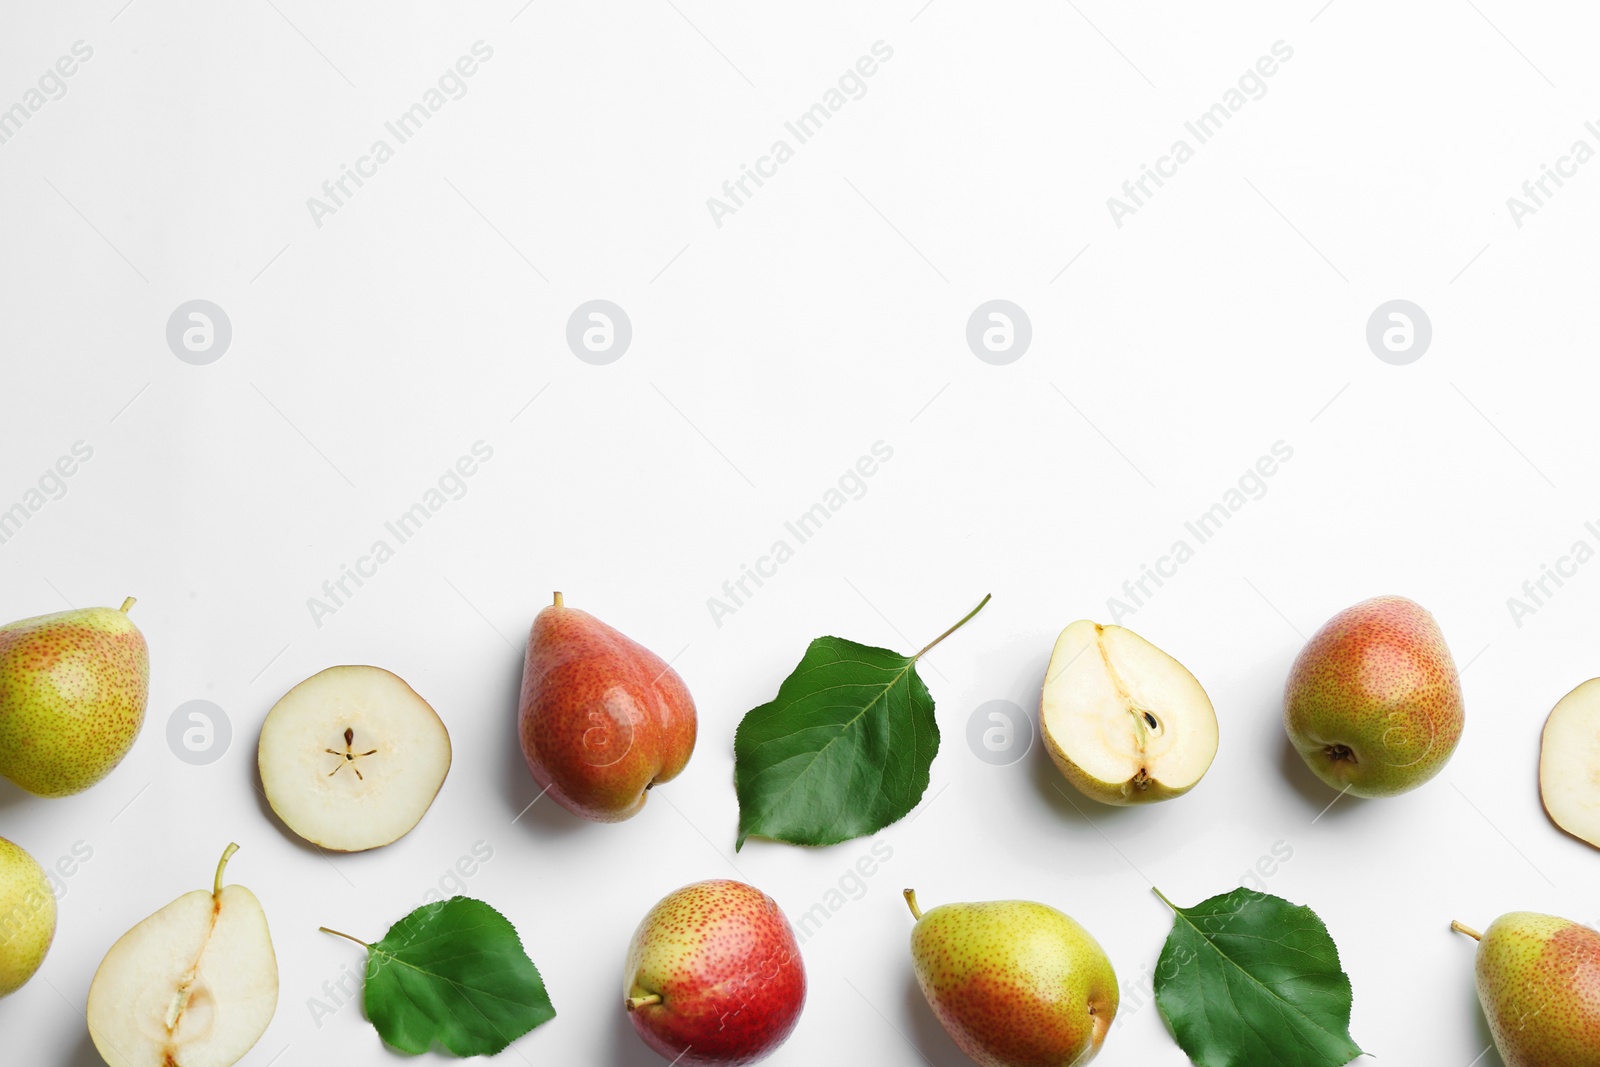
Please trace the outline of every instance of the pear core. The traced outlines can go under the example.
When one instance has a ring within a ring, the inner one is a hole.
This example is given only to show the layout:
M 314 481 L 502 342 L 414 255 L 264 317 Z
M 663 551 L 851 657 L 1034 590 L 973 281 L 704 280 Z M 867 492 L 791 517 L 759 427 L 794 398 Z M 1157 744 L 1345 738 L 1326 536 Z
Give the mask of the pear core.
M 1068 626 L 1056 641 L 1042 691 L 1041 727 L 1049 754 L 1065 777 L 1085 795 L 1108 804 L 1123 805 L 1170 799 L 1190 790 L 1208 770 L 1217 751 L 1218 729 L 1214 708 L 1201 685 L 1183 665 L 1138 635 L 1122 627 L 1081 620 Z

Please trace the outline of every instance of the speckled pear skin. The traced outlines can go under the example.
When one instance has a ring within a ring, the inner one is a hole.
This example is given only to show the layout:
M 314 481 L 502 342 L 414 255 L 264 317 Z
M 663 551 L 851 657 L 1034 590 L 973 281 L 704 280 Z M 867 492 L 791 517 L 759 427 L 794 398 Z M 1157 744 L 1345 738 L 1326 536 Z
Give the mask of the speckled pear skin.
M 134 602 L 130 597 L 120 609 L 96 607 L 25 619 L 0 627 L 0 773 L 27 791 L 43 797 L 60 797 L 82 792 L 109 774 L 128 753 L 143 723 L 149 692 L 148 648 L 145 639 L 126 613 Z
M 1418 787 L 1442 771 L 1460 740 L 1464 724 L 1464 705 L 1457 671 L 1440 629 L 1430 613 L 1405 597 L 1387 596 L 1367 600 L 1338 613 L 1317 632 L 1296 659 L 1285 689 L 1284 722 L 1290 740 L 1314 773 L 1331 787 L 1365 798 L 1391 797 Z
M 630 818 L 644 806 L 649 788 L 673 779 L 688 762 L 696 740 L 697 721 L 694 703 L 680 676 L 655 654 L 584 611 L 566 606 L 558 592 L 553 605 L 543 609 L 534 619 L 526 651 L 519 706 L 519 738 L 532 777 L 560 804 L 574 813 L 596 821 L 613 822 Z
M 1119 989 L 1113 967 L 1099 944 L 1079 923 L 1052 907 L 1024 900 L 943 905 L 922 915 L 911 932 L 911 947 L 917 981 L 936 1016 L 959 1048 L 980 1067 L 1082 1067 L 1096 1057 L 1113 1022 L 1119 1003 Z
M 1477 950 L 1475 965 L 1477 992 L 1505 1067 L 1600 1067 L 1600 933 L 1566 919 L 1520 911 L 1499 917 L 1485 932 Z
M 798 1022 L 806 998 L 806 975 L 794 932 L 776 903 L 762 891 L 735 880 L 711 880 L 685 886 L 664 898 L 643 918 L 630 943 L 625 969 L 624 998 L 659 996 L 661 1001 L 629 1008 L 629 1018 L 647 1045 L 678 1067 L 730 1067 L 761 1061 L 786 1040 Z
M 25 984 L 39 968 L 50 948 L 56 928 L 57 910 L 54 892 L 41 866 L 22 848 L 0 837 L 0 997 L 7 996 Z

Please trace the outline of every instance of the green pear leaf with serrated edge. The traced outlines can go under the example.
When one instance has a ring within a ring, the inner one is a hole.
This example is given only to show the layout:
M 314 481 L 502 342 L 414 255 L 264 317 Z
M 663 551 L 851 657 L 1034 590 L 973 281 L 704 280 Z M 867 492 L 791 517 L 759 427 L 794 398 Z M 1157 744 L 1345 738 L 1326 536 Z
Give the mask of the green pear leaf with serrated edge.
M 735 736 L 735 782 L 741 812 L 736 852 L 751 834 L 802 845 L 828 845 L 875 833 L 908 814 L 924 794 L 939 741 L 933 701 L 915 668 L 916 658 L 826 635 L 811 642 L 797 668 L 781 683 L 776 699 L 745 714 Z
M 366 1015 L 386 1043 L 412 1055 L 428 1051 L 436 1042 L 458 1057 L 493 1055 L 556 1014 L 538 971 L 526 953 L 512 923 L 483 901 L 457 896 L 443 902 L 424 905 L 394 925 L 382 941 L 370 945 L 364 996 Z
M 1353 999 L 1351 984 L 1340 965 L 1337 948 L 1320 918 L 1309 908 L 1242 887 L 1184 910 L 1168 903 L 1175 913 L 1174 925 L 1159 958 L 1154 984 L 1157 1003 L 1182 1049 L 1198 1067 L 1339 1067 L 1363 1054 L 1348 1032 Z

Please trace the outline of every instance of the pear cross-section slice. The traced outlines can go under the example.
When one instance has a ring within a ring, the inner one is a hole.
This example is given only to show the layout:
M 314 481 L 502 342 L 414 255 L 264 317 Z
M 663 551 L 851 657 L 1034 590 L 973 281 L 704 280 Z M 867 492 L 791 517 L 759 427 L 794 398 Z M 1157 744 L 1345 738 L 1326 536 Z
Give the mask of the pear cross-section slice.
M 1214 708 L 1201 685 L 1183 665 L 1129 629 L 1082 620 L 1071 624 L 1059 635 L 1048 667 L 1041 700 L 1041 730 L 1049 753 L 1065 777 L 1085 795 L 1108 804 L 1126 805 L 1169 799 L 1190 790 L 1208 770 L 1217 751 L 1218 729 Z
M 355 852 L 390 844 L 414 828 L 429 808 L 451 766 L 452 750 L 448 732 L 433 708 L 394 673 L 372 666 L 335 666 L 296 684 L 268 713 L 260 734 L 258 761 L 264 794 L 272 808 L 290 829 L 308 841 L 330 850 Z
M 222 885 L 224 868 L 238 845 L 230 845 L 219 864 L 213 889 L 187 893 L 133 927 L 113 945 L 96 972 L 89 991 L 86 1014 L 92 1040 L 109 1067 L 231 1067 L 257 1043 L 274 1015 L 279 991 L 277 964 L 264 912 L 253 892 L 239 885 Z
M 1552 820 L 1566 832 L 1596 847 L 1600 847 L 1600 677 L 1582 683 L 1559 701 L 1549 715 L 1543 732 L 1540 762 L 1540 788 L 1544 805 Z

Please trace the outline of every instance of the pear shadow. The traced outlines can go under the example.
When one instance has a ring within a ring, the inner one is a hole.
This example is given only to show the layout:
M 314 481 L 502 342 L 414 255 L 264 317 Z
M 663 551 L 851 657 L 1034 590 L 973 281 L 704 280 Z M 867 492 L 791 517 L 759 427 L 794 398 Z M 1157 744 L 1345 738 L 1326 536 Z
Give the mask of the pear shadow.
M 1123 806 L 1106 804 L 1083 795 L 1060 771 L 1049 754 L 1042 739 L 1036 738 L 1031 752 L 1024 757 L 1035 789 L 1055 813 L 1067 820 L 1091 828 L 1103 821 L 1114 821 L 1136 817 L 1138 805 Z
M 105 1061 L 99 1053 L 86 1027 L 80 1035 L 78 1043 L 66 1059 L 61 1062 L 61 1067 L 105 1067 Z
M 6 809 L 37 800 L 34 795 L 16 785 L 8 779 L 0 778 L 0 810 Z
M 903 996 L 906 1017 L 910 1023 L 910 1034 L 902 1034 L 932 1067 L 971 1067 L 971 1063 L 955 1044 L 940 1022 L 927 1001 L 914 974 L 908 973 Z
M 613 1024 L 610 1028 L 612 1047 L 610 1056 L 605 1062 L 613 1067 L 660 1067 L 667 1062 L 648 1046 L 636 1031 L 627 1013 L 620 1004 L 621 991 L 613 1018 Z
M 1307 808 L 1316 814 L 1313 822 L 1325 816 L 1331 819 L 1344 817 L 1344 814 L 1355 810 L 1366 803 L 1366 799 L 1347 794 L 1341 796 L 1340 792 L 1321 780 L 1310 768 L 1288 737 L 1284 735 L 1280 751 L 1280 768 L 1284 777 L 1305 803 Z

